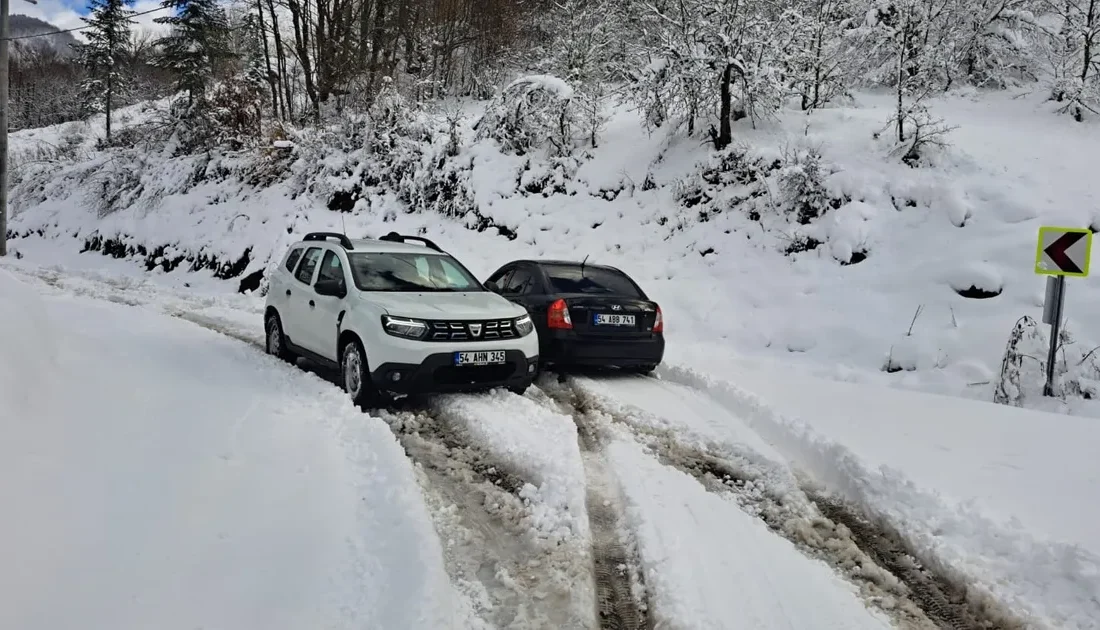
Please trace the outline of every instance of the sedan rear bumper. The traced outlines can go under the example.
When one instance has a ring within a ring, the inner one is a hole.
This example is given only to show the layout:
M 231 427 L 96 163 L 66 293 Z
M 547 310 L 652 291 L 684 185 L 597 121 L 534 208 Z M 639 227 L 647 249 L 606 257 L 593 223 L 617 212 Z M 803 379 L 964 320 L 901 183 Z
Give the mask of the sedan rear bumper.
M 632 367 L 658 364 L 662 361 L 665 345 L 663 335 L 655 334 L 641 338 L 617 339 L 582 337 L 571 331 L 552 331 L 546 338 L 540 352 L 545 363 L 560 365 L 623 367 Z

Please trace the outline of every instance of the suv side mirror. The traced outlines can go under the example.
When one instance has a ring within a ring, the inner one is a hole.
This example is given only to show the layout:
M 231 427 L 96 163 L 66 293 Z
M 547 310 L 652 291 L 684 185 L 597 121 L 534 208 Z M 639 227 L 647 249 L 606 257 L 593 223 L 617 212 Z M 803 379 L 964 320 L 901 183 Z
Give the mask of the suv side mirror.
M 341 279 L 319 278 L 315 284 L 315 291 L 318 295 L 327 296 L 332 296 L 340 298 L 345 297 L 347 293 L 345 284 Z
M 499 293 L 500 289 L 496 282 L 492 281 L 486 281 L 484 284 L 485 288 L 490 291 L 495 293 Z

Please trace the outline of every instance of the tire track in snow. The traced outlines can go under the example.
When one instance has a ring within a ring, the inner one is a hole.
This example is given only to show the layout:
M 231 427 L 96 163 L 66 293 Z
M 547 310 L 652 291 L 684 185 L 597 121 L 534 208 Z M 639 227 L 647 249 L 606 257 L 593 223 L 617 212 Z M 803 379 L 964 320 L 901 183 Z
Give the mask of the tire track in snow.
M 464 430 L 438 411 L 421 405 L 420 401 L 405 399 L 390 409 L 370 412 L 388 423 L 422 476 L 422 490 L 430 506 L 438 533 L 444 544 L 447 566 L 453 582 L 470 597 L 482 618 L 499 628 L 560 628 L 564 630 L 590 630 L 595 627 L 589 611 L 574 605 L 576 580 L 570 570 L 577 565 L 578 546 L 566 542 L 548 546 L 534 542 L 534 509 L 521 490 L 532 488 L 525 478 L 499 463 L 464 434 Z
M 980 595 L 971 595 L 964 580 L 921 565 L 898 532 L 863 517 L 854 507 L 811 490 L 804 484 L 799 484 L 807 502 L 784 502 L 781 492 L 769 492 L 767 481 L 743 464 L 684 442 L 674 431 L 658 428 L 602 403 L 567 379 L 564 384 L 543 386 L 552 400 L 572 410 L 575 419 L 588 435 L 598 435 L 618 425 L 645 446 L 662 463 L 695 477 L 707 490 L 729 497 L 747 512 L 761 519 L 773 532 L 789 540 L 806 555 L 826 562 L 858 586 L 865 601 L 889 615 L 900 628 L 919 630 L 1022 630 L 1028 626 L 1004 607 Z
M 623 517 L 624 508 L 614 473 L 602 457 L 602 440 L 598 427 L 574 404 L 574 400 L 550 388 L 539 390 L 548 397 L 545 403 L 559 405 L 576 423 L 586 478 L 586 506 L 592 538 L 593 568 L 596 593 L 596 616 L 601 630 L 653 630 L 653 620 L 650 614 L 645 583 L 635 546 L 630 543 Z M 537 392 L 532 392 L 532 397 L 538 398 Z
M 954 630 L 986 629 L 1007 630 L 1023 630 L 1027 626 L 995 602 L 981 596 L 971 596 L 965 583 L 958 578 L 942 574 L 925 567 L 913 556 L 903 538 L 898 532 L 882 523 L 875 523 L 862 516 L 856 508 L 834 498 L 810 495 L 825 517 L 847 529 L 854 543 L 879 565 L 900 579 L 909 588 L 909 596 L 938 627 Z

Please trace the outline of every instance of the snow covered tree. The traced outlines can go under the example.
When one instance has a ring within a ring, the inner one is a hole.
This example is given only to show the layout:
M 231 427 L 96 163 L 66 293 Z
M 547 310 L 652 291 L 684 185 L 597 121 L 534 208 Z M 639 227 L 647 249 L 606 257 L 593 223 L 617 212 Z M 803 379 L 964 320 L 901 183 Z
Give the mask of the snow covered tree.
M 1084 109 L 1100 115 L 1100 0 L 1045 0 L 1045 5 L 1050 14 L 1060 22 L 1057 32 L 1050 35 L 1046 52 L 1052 74 L 1051 99 L 1063 104 L 1059 111 L 1070 114 L 1078 121 L 1083 120 Z
M 535 54 L 545 53 L 545 57 L 535 64 L 549 75 L 561 77 L 575 90 L 574 103 L 581 112 L 580 122 L 591 145 L 596 147 L 607 119 L 605 108 L 612 94 L 608 83 L 625 77 L 622 66 L 626 49 L 625 38 L 626 30 L 622 28 L 618 2 L 604 0 L 559 0 L 549 9 L 549 18 L 541 28 L 546 31 L 545 38 L 550 45 L 547 49 L 538 49 Z
M 965 81 L 978 86 L 1003 88 L 1018 82 L 1035 80 L 1037 71 L 1037 48 L 1044 29 L 1037 15 L 1041 8 L 1039 3 L 1047 0 L 957 0 L 950 26 L 950 46 L 957 72 Z M 953 81 L 954 75 L 948 79 L 949 86 Z
M 812 110 L 823 106 L 833 99 L 846 93 L 855 81 L 854 71 L 858 64 L 858 42 L 854 40 L 852 27 L 857 8 L 848 0 L 807 0 L 792 11 L 794 42 L 789 51 L 789 74 L 793 89 L 799 97 L 799 105 L 802 110 Z
M 870 77 L 893 87 L 896 105 L 894 114 L 890 121 L 903 160 L 913 166 L 919 160 L 922 149 L 929 145 L 942 143 L 942 135 L 950 130 L 941 121 L 932 117 L 926 105 L 926 99 L 947 87 L 953 60 L 950 54 L 954 20 L 954 0 L 879 0 L 858 31 L 866 38 L 868 60 L 871 72 Z
M 104 113 L 106 118 L 105 130 L 106 142 L 110 145 L 112 132 L 111 122 L 113 108 L 120 94 L 127 90 L 127 75 L 120 71 L 121 61 L 130 40 L 134 11 L 128 8 L 126 0 L 89 0 L 90 12 L 88 16 L 80 18 L 88 25 L 84 32 L 87 42 L 74 46 L 88 75 L 82 85 L 82 105 L 85 114 Z
M 645 112 L 648 123 L 656 127 L 671 119 L 687 125 L 688 136 L 694 134 L 700 120 L 712 122 L 709 133 L 715 148 L 723 149 L 732 141 L 732 120 L 770 115 L 780 107 L 783 96 L 788 92 L 785 60 L 794 39 L 793 23 L 779 6 L 761 3 L 747 3 L 740 0 L 683 0 L 678 2 L 641 3 L 637 29 L 638 39 L 633 48 L 634 66 L 642 69 L 633 72 L 632 97 Z
M 164 0 L 163 6 L 172 10 L 174 15 L 158 18 L 154 22 L 171 26 L 171 32 L 160 40 L 161 54 L 157 61 L 158 65 L 173 72 L 177 78 L 177 89 L 188 93 L 188 111 L 201 105 L 206 91 L 212 82 L 218 65 L 229 57 L 229 29 L 226 13 L 216 0 Z
M 263 32 L 260 28 L 258 14 L 249 12 L 240 19 L 234 30 L 240 37 L 234 43 L 234 52 L 227 72 L 228 78 L 209 89 L 210 95 L 206 104 L 213 127 L 213 141 L 227 144 L 233 148 L 240 148 L 250 139 L 259 138 L 262 133 L 263 108 L 264 96 L 269 87 L 265 58 L 261 40 Z

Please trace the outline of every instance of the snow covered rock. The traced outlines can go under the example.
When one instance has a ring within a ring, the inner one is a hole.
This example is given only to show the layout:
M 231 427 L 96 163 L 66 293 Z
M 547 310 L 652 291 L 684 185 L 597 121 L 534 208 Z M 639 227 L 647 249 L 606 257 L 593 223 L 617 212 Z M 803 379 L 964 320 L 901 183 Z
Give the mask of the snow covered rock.
M 985 299 L 995 297 L 1001 294 L 1004 288 L 1004 280 L 1000 272 L 994 266 L 984 263 L 973 263 L 955 268 L 948 274 L 948 283 L 955 292 L 964 297 L 976 299 Z

